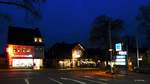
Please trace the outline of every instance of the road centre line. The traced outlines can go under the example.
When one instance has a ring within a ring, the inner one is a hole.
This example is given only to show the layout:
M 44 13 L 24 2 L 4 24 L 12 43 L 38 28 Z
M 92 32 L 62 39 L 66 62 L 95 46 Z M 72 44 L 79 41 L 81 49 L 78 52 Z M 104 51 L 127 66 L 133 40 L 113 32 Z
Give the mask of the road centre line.
M 48 77 L 48 79 L 53 81 L 59 84 L 63 84 L 63 83 L 52 78 Z
M 24 80 L 26 84 L 30 84 L 28 79 L 26 77 Z
M 108 83 L 97 81 L 95 81 L 90 79 L 84 78 L 80 78 L 80 79 L 88 81 L 95 83 L 102 84 L 106 84 Z
M 63 80 L 68 80 L 81 84 L 88 84 L 86 83 L 78 80 L 67 78 L 65 78 L 61 77 L 63 78 L 59 78 Z

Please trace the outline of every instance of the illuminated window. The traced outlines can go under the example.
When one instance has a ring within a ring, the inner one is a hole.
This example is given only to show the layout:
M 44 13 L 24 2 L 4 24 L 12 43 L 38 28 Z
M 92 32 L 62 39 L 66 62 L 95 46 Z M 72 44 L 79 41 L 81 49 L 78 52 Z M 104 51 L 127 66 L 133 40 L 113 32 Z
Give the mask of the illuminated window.
M 73 54 L 73 58 L 80 58 L 82 53 L 82 51 L 80 50 L 74 50 L 72 56 Z
M 39 42 L 41 43 L 42 42 L 42 38 L 39 38 Z
M 39 39 L 35 37 L 34 40 L 34 42 L 37 42 L 38 40 Z

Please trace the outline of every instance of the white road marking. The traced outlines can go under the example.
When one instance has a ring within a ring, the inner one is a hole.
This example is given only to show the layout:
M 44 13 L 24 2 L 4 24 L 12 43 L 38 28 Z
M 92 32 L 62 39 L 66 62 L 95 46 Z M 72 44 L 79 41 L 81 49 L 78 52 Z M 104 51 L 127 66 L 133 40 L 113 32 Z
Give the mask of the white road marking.
M 100 78 L 95 78 L 101 81 L 110 81 L 108 79 Z M 92 79 L 96 79 L 90 76 L 83 76 L 83 77 Z
M 80 79 L 88 81 L 95 83 L 103 84 L 107 84 L 108 83 L 97 81 L 96 81 L 89 79 L 84 78 L 80 78 Z
M 98 78 L 98 80 L 105 81 L 110 81 L 108 79 L 100 78 Z
M 134 80 L 134 82 L 145 82 L 145 80 L 140 80 L 136 79 L 138 80 Z
M 63 83 L 52 78 L 48 77 L 48 79 L 53 81 L 59 84 L 63 84 Z
M 82 84 L 88 84 L 86 83 L 78 80 L 67 78 L 62 78 L 64 77 L 60 78 L 60 79 L 65 80 L 70 80 L 77 83 Z
M 88 78 L 92 78 L 93 80 L 93 77 L 89 76 L 84 76 L 82 77 Z
M 30 84 L 28 79 L 27 78 L 25 79 L 24 80 L 26 84 Z

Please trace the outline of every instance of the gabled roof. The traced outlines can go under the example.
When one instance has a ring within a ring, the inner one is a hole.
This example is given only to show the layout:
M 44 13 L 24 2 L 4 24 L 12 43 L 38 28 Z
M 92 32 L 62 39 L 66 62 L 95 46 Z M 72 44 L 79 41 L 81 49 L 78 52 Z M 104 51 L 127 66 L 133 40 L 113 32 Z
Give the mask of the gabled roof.
M 42 43 L 35 43 L 34 41 L 34 37 L 37 37 L 42 38 L 42 36 L 38 28 L 33 29 L 29 28 L 15 27 L 10 26 L 8 30 L 8 44 L 24 45 L 44 45 L 42 41 Z
M 72 58 L 72 49 L 76 47 L 78 45 L 81 47 L 82 47 L 79 43 L 75 43 L 71 44 L 62 42 L 63 43 L 57 43 L 53 45 L 50 49 L 50 52 L 54 53 L 52 55 L 52 56 L 58 58 L 56 57 L 61 58 Z M 82 49 L 83 48 L 81 48 L 81 49 Z

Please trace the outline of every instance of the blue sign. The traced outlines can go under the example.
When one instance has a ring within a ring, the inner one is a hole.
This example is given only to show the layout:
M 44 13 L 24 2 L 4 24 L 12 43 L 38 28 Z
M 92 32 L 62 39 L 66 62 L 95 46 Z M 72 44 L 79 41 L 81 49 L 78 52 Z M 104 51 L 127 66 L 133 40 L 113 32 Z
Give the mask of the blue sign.
M 117 43 L 116 45 L 115 43 L 115 47 L 116 51 L 121 51 L 122 49 L 122 44 L 121 43 Z

